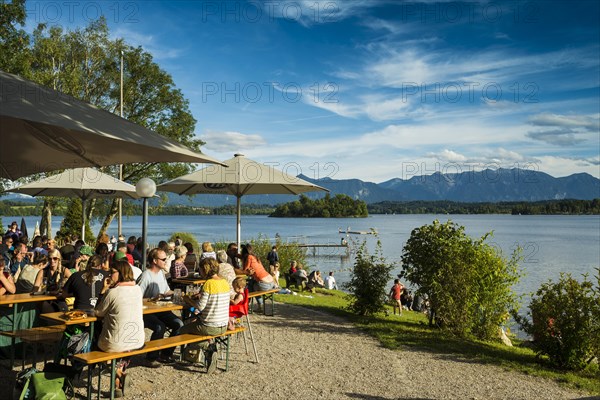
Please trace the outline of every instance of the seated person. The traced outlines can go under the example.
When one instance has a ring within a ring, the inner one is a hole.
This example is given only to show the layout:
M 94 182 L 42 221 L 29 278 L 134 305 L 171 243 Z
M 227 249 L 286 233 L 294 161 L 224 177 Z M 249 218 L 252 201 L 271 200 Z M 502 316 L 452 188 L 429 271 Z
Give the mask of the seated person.
M 202 250 L 201 259 L 209 258 L 216 259 L 216 255 L 210 242 L 204 242 L 202 245 Z
M 148 256 L 149 267 L 142 274 L 139 279 L 138 283 L 143 294 L 143 298 L 152 299 L 158 299 L 173 295 L 173 292 L 168 286 L 165 274 L 168 270 L 167 261 L 167 256 L 164 250 L 157 248 L 151 250 Z M 151 336 L 150 340 L 154 340 L 163 338 L 167 327 L 172 330 L 171 336 L 178 335 L 183 323 L 180 318 L 170 311 L 152 314 L 147 314 L 143 316 L 144 326 L 153 332 Z M 165 363 L 173 362 L 172 357 L 175 348 L 169 348 L 161 351 L 150 352 L 147 356 L 147 366 L 154 368 L 160 367 L 159 361 Z
M 251 286 L 250 290 L 254 292 L 265 291 L 276 288 L 275 282 L 273 278 L 265 269 L 259 259 L 259 258 L 254 255 L 252 246 L 250 244 L 242 245 L 242 257 L 244 272 L 253 279 L 253 283 Z M 262 312 L 262 296 L 258 296 L 256 299 L 258 307 L 258 312 Z
M 325 279 L 325 288 L 331 290 L 338 290 L 337 284 L 335 279 L 333 275 L 334 274 L 333 271 L 330 271 L 328 276 Z
M 319 288 L 323 288 L 324 286 L 324 282 L 321 276 L 320 271 L 316 270 L 311 272 L 308 277 L 308 281 L 307 282 L 306 287 L 310 289 Z
M 246 279 L 242 277 L 238 277 L 233 280 L 232 284 L 233 292 L 230 296 L 230 300 L 229 319 L 228 329 L 231 330 L 235 329 L 235 321 L 236 317 L 232 315 L 232 309 L 236 309 L 236 307 L 231 308 L 240 304 L 245 300 L 246 286 Z
M 49 294 L 55 295 L 59 294 L 63 284 L 71 275 L 70 271 L 62 266 L 62 261 L 60 252 L 55 249 L 48 251 L 49 265 L 45 268 L 39 271 L 35 281 L 33 291 L 37 292 L 41 290 Z M 42 303 L 41 308 L 42 313 L 47 313 L 67 310 L 67 306 L 63 299 L 58 299 L 55 301 L 46 301 Z
M 16 293 L 29 293 L 33 292 L 34 287 L 35 283 L 38 273 L 48 265 L 48 257 L 42 253 L 38 253 L 35 253 L 33 261 L 22 269 L 16 282 Z
M 9 271 L 7 269 L 6 263 L 4 257 L 0 257 L 0 269 L 3 271 L 0 275 L 0 295 L 9 294 L 15 294 L 16 288 L 13 278 Z
M 298 287 L 303 288 L 308 281 L 308 276 L 306 272 L 302 266 L 298 264 L 296 271 L 292 276 L 292 279 L 295 280 L 295 285 Z
M 187 249 L 187 253 L 185 258 L 184 263 L 188 271 L 196 271 L 198 267 L 198 259 L 197 255 L 194 253 L 193 245 L 189 242 L 187 242 L 182 245 Z
M 187 249 L 183 246 L 177 246 L 174 251 L 175 258 L 170 269 L 170 275 L 171 279 L 176 279 L 188 276 L 188 270 L 184 262 L 185 258 L 187 254 Z
M 221 334 L 226 332 L 229 318 L 230 287 L 226 280 L 218 276 L 219 264 L 213 258 L 206 274 L 210 277 L 203 286 L 200 293 L 191 297 L 185 297 L 187 303 L 194 308 L 194 313 L 197 317 L 183 327 L 179 332 L 201 335 L 208 335 L 212 336 Z M 216 368 L 216 345 L 205 342 L 198 343 L 200 344 L 187 346 L 185 350 L 186 354 L 196 349 L 201 349 L 205 351 L 205 359 L 208 373 L 214 372 Z
M 101 269 L 102 260 L 100 256 L 94 255 L 88 261 L 85 270 L 76 272 L 67 281 L 59 297 L 61 298 L 74 297 L 74 301 L 73 308 L 79 310 L 93 310 L 101 296 L 105 278 L 109 277 L 108 272 Z
M 122 259 L 115 262 L 110 274 L 103 282 L 102 299 L 95 307 L 95 316 L 103 317 L 102 328 L 98 341 L 98 348 L 105 352 L 124 352 L 138 349 L 144 346 L 145 338 L 143 316 L 142 291 L 135 283 L 130 265 L 126 259 Z M 125 370 L 130 361 L 121 359 L 117 361 L 116 382 L 116 397 L 122 397 L 124 393 L 125 383 L 127 376 Z

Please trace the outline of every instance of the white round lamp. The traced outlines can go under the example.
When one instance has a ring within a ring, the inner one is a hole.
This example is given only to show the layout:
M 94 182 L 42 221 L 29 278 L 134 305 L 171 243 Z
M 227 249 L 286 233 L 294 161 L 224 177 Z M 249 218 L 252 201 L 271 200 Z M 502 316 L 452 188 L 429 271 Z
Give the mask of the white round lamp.
M 137 182 L 136 187 L 136 191 L 137 195 L 143 198 L 143 210 L 142 233 L 142 269 L 146 268 L 147 260 L 147 252 L 146 245 L 148 218 L 148 199 L 154 196 L 156 192 L 156 183 L 152 179 L 148 178 L 142 178 Z

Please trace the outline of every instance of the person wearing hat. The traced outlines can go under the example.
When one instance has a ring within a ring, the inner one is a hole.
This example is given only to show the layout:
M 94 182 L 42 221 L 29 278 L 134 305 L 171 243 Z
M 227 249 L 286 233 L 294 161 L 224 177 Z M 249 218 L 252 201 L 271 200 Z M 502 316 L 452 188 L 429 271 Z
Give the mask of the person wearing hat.
M 82 245 L 79 250 L 79 257 L 75 258 L 75 263 L 73 268 L 71 268 L 71 272 L 83 271 L 86 269 L 87 263 L 89 259 L 94 253 L 92 247 L 87 245 Z
M 139 268 L 133 265 L 132 264 L 129 260 L 126 253 L 121 250 L 115 252 L 114 258 L 114 262 L 124 259 L 128 262 L 132 270 L 134 281 L 137 281 L 138 277 L 142 274 L 142 270 Z

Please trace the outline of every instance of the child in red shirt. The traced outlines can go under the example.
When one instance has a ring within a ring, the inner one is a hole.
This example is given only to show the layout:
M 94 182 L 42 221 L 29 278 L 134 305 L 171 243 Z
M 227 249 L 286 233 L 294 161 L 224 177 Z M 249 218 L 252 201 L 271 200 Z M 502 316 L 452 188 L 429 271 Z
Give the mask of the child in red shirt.
M 399 279 L 395 279 L 394 284 L 391 289 L 389 294 L 391 301 L 392 299 L 393 306 L 393 310 L 394 316 L 396 313 L 396 308 L 400 309 L 399 310 L 399 314 L 401 317 L 402 313 L 401 295 L 404 289 L 404 286 L 400 283 Z

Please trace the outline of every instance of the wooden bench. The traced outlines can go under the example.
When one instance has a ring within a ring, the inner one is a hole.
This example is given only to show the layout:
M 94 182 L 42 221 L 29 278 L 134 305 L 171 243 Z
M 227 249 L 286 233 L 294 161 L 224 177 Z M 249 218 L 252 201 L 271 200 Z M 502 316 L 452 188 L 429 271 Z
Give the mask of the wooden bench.
M 33 345 L 33 360 L 32 360 L 34 367 L 37 362 L 37 358 L 38 344 L 54 344 L 60 341 L 63 335 L 66 325 L 59 324 L 61 325 L 55 325 L 39 327 L 14 331 L 8 331 L 0 332 L 0 335 L 13 338 L 14 339 L 20 339 L 23 343 L 22 368 L 24 370 L 27 351 L 27 345 Z M 46 357 L 44 352 L 44 364 L 46 364 Z
M 88 366 L 87 399 L 91 400 L 92 392 L 92 371 L 97 364 L 111 361 L 111 373 L 110 396 L 111 400 L 114 399 L 115 382 L 116 374 L 116 360 L 122 358 L 126 358 L 151 352 L 215 339 L 218 344 L 224 344 L 226 348 L 226 360 L 225 371 L 228 371 L 229 361 L 229 352 L 230 340 L 231 335 L 245 331 L 245 327 L 240 327 L 233 330 L 229 330 L 220 335 L 212 336 L 202 336 L 191 334 L 184 334 L 146 342 L 143 348 L 127 352 L 111 352 L 95 351 L 74 355 L 72 360 L 80 362 Z M 101 372 L 98 375 L 98 400 L 100 397 L 100 384 Z
M 271 300 L 272 308 L 271 307 L 272 312 L 268 315 L 273 317 L 274 313 L 274 294 L 279 292 L 281 290 L 278 288 L 276 289 L 272 289 L 265 291 L 261 291 L 249 292 L 249 296 L 250 303 L 249 308 L 249 312 L 251 312 L 253 305 L 253 300 L 258 297 L 262 297 L 264 306 L 263 307 L 263 311 L 264 315 L 267 315 L 266 310 L 266 300 L 269 299 Z

